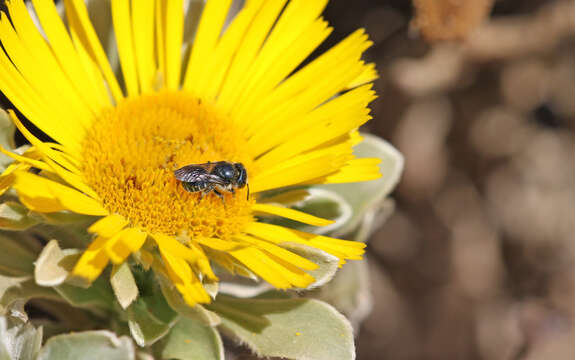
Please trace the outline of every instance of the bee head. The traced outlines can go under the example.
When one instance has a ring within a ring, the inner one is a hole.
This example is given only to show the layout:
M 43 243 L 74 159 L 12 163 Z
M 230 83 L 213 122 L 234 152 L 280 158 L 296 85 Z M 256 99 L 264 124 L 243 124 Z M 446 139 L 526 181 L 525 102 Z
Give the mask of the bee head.
M 236 163 L 234 164 L 235 172 L 235 178 L 234 180 L 235 184 L 238 188 L 242 188 L 246 185 L 247 181 L 247 173 L 245 167 L 240 163 Z
M 216 175 L 221 179 L 227 183 L 230 184 L 234 181 L 235 175 L 235 169 L 233 165 L 229 163 L 227 163 L 221 162 L 214 167 L 213 172 Z

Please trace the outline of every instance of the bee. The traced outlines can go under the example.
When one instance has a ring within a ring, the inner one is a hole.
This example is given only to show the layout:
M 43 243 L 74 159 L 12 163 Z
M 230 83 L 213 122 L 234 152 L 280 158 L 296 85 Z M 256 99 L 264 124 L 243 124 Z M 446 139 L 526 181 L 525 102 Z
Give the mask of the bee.
M 193 164 L 182 167 L 174 171 L 175 178 L 181 182 L 184 189 L 190 192 L 200 192 L 202 198 L 206 195 L 212 192 L 224 202 L 223 191 L 229 192 L 235 195 L 235 189 L 240 189 L 247 185 L 248 187 L 247 197 L 249 200 L 249 186 L 247 182 L 247 173 L 245 167 L 240 163 L 233 163 L 225 161 L 219 161 L 217 162 L 209 162 L 201 164 Z

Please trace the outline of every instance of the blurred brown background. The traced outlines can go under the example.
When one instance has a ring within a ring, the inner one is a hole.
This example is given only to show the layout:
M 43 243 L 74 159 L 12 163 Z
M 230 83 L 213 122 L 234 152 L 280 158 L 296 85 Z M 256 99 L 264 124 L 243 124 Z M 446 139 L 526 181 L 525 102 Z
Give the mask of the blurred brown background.
M 358 343 L 358 359 L 426 360 L 485 359 L 575 359 L 575 136 L 575 0 L 413 0 L 332 0 L 326 14 L 340 37 L 363 25 L 375 43 L 366 58 L 376 62 L 382 78 L 376 82 L 380 98 L 372 104 L 374 119 L 366 129 L 392 142 L 406 156 L 406 168 L 399 188 L 394 193 L 398 210 L 372 239 L 368 250 L 375 309 L 361 327 Z

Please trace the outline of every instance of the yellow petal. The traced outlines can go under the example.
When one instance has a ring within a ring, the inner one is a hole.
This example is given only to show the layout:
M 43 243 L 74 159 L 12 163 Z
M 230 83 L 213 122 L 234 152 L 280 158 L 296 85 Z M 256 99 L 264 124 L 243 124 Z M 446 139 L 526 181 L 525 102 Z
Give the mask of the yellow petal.
M 305 288 L 315 280 L 312 276 L 288 263 L 285 262 L 273 255 L 267 254 L 256 248 L 250 247 L 231 251 L 230 254 L 241 262 L 259 276 L 277 288 L 283 289 L 293 287 Z
M 86 279 L 90 282 L 94 281 L 101 273 L 109 262 L 109 259 L 103 248 L 109 239 L 99 237 L 94 240 L 84 252 L 73 269 L 72 274 Z
M 229 254 L 238 260 L 260 277 L 277 288 L 284 289 L 291 287 L 290 282 L 283 277 L 274 267 L 269 265 L 274 262 L 259 250 L 256 248 L 248 247 L 231 251 Z
M 183 12 L 184 7 L 183 0 L 163 0 L 165 8 L 165 39 L 164 43 L 165 47 L 166 71 L 166 85 L 168 89 L 175 90 L 179 89 L 181 74 L 182 45 L 184 25 L 183 23 L 184 19 Z
M 82 61 L 73 44 L 69 36 L 66 28 L 58 13 L 55 5 L 52 0 L 32 0 L 43 30 L 46 35 L 54 54 L 73 82 L 74 86 L 78 87 L 80 94 L 82 94 L 94 104 L 96 109 L 99 109 L 110 104 L 110 99 L 104 84 L 94 81 L 94 75 L 87 72 L 82 65 Z
M 276 1 L 264 1 L 263 6 L 254 19 L 249 29 L 244 36 L 242 43 L 238 50 L 224 82 L 223 82 L 221 91 L 218 97 L 218 105 L 224 111 L 230 111 L 239 96 L 241 91 L 237 91 L 249 80 L 245 77 L 247 71 L 253 62 L 268 34 L 285 4 L 287 0 L 278 0 Z
M 223 240 L 216 238 L 204 238 L 198 237 L 200 238 L 194 238 L 194 241 L 204 246 L 206 246 L 215 250 L 222 251 L 228 251 L 236 248 L 241 245 L 235 241 Z
M 41 212 L 52 212 L 64 210 L 68 210 L 82 214 L 100 216 L 108 215 L 108 211 L 97 201 L 69 187 L 28 172 L 17 172 L 15 180 L 14 187 L 23 203 L 28 207 L 33 210 Z
M 209 262 L 208 258 L 204 252 L 201 247 L 193 244 L 189 244 L 195 252 L 199 254 L 199 258 L 197 262 L 197 266 L 201 274 L 205 275 L 209 280 L 216 281 L 219 279 L 214 273 Z
M 318 268 L 318 265 L 310 261 L 303 257 L 291 252 L 290 251 L 273 244 L 250 236 L 244 235 L 238 235 L 236 238 L 242 241 L 255 246 L 266 252 L 284 260 L 285 261 L 295 266 L 305 270 L 314 270 Z
M 314 247 L 327 252 L 341 259 L 346 259 L 359 260 L 364 252 L 365 244 L 359 242 L 336 239 L 320 235 L 310 234 L 276 225 L 256 222 L 252 222 L 246 227 L 245 231 L 250 234 L 277 244 L 286 243 L 296 243 Z
M 257 213 L 257 212 L 274 215 L 286 218 L 311 225 L 318 226 L 325 226 L 330 225 L 334 221 L 321 218 L 296 210 L 268 204 L 254 204 L 252 207 L 253 211 Z
M 111 214 L 99 220 L 89 227 L 88 232 L 95 233 L 105 238 L 109 238 L 121 231 L 124 227 L 128 225 L 129 221 L 124 217 L 118 214 Z
M 115 237 L 114 241 L 110 241 L 106 244 L 105 249 L 106 252 L 113 263 L 118 264 L 123 263 L 129 255 L 139 250 L 144 243 L 146 239 L 147 234 L 140 229 L 136 228 L 129 228 L 121 231 L 117 237 Z
M 381 163 L 381 159 L 373 158 L 361 158 L 359 159 L 354 159 L 349 161 L 335 173 L 329 175 L 322 179 L 316 179 L 309 182 L 311 184 L 323 183 L 328 184 L 358 182 L 368 181 L 377 179 L 382 176 L 378 164 Z
M 70 25 L 70 31 L 78 40 L 88 52 L 93 60 L 98 66 L 103 75 L 112 94 L 115 100 L 118 101 L 124 97 L 104 51 L 90 20 L 86 6 L 83 0 L 64 0 L 67 19 Z
M 138 77 L 142 94 L 153 91 L 154 84 L 156 77 L 156 72 L 154 46 L 154 40 L 155 18 L 154 14 L 156 5 L 154 0 L 140 0 L 136 1 L 132 1 L 132 21 L 133 39 Z
M 198 80 L 202 73 L 205 73 L 209 64 L 213 62 L 213 54 L 232 0 L 212 0 L 207 2 L 203 10 L 191 51 L 184 82 L 184 88 L 189 91 L 196 93 L 199 87 Z
M 112 11 L 112 15 L 120 59 L 123 77 L 126 84 L 127 92 L 129 96 L 135 96 L 139 94 L 139 86 L 137 73 L 136 58 L 134 52 L 134 48 L 131 23 L 132 24 L 130 9 L 130 1 L 122 0 L 111 0 Z
M 199 255 L 183 244 L 178 241 L 172 236 L 161 234 L 153 234 L 152 236 L 155 240 L 159 247 L 161 247 L 166 251 L 173 254 L 178 254 L 178 256 L 182 258 L 191 263 L 195 263 L 199 259 Z
M 159 246 L 160 251 L 166 270 L 171 281 L 182 295 L 185 301 L 188 305 L 193 306 L 198 303 L 208 303 L 212 300 L 203 287 L 197 276 L 193 272 L 189 265 L 186 261 L 170 252 L 170 251 L 161 246 Z

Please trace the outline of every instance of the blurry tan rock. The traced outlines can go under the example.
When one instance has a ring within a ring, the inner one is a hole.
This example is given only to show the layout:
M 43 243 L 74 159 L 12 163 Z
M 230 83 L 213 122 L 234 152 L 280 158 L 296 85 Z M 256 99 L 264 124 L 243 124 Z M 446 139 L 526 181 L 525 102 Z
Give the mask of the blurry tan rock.
M 486 19 L 493 4 L 493 0 L 413 0 L 416 12 L 415 18 L 412 22 L 412 26 L 422 34 L 424 38 L 430 41 L 453 40 L 464 39 Z
M 483 62 L 513 58 L 519 58 L 532 54 L 541 54 L 553 50 L 564 39 L 575 34 L 575 1 L 569 0 L 550 1 L 541 7 L 535 14 L 508 16 L 492 19 L 488 22 L 475 24 L 467 19 L 468 13 L 478 15 L 476 7 L 491 6 L 492 0 L 413 0 L 417 10 L 417 16 L 413 23 L 422 29 L 430 29 L 431 36 L 441 40 L 442 29 L 446 38 L 454 38 L 458 32 L 465 33 L 465 40 L 461 42 L 442 42 L 433 45 L 429 52 L 421 58 L 401 58 L 393 63 L 391 70 L 391 76 L 395 84 L 410 96 L 424 96 L 441 93 L 465 84 L 466 78 L 465 74 Z M 542 96 L 546 83 L 541 86 L 532 86 L 534 81 L 541 81 L 546 79 L 539 76 L 542 68 L 529 65 L 520 67 L 509 74 L 509 79 L 506 84 L 512 87 L 503 89 L 507 95 L 513 94 L 519 84 L 519 93 L 511 98 L 518 104 L 531 103 Z M 515 101 L 528 91 L 525 101 Z M 446 28 L 441 27 L 442 19 L 447 22 Z M 521 78 L 531 83 L 521 84 Z M 473 30 L 449 30 L 450 28 L 459 29 L 475 29 Z M 549 76 L 548 80 L 552 80 L 554 76 Z M 523 91 L 520 86 L 526 86 Z
M 456 281 L 464 292 L 470 297 L 477 300 L 486 300 L 496 296 L 501 292 L 500 286 L 504 275 L 500 242 L 496 232 L 485 221 L 482 217 L 470 217 L 458 221 L 452 229 L 452 255 L 453 273 Z
M 496 360 L 504 360 L 515 359 L 514 355 L 519 353 L 524 342 L 525 338 L 520 329 L 520 324 L 518 307 L 511 302 L 505 301 L 497 301 L 476 307 L 476 334 L 478 347 L 483 359 Z
M 420 350 L 417 345 L 419 342 L 412 318 L 413 314 L 408 307 L 407 302 L 401 296 L 383 269 L 374 263 L 370 263 L 370 273 L 372 277 L 371 281 L 372 285 L 371 290 L 374 300 L 374 307 L 372 313 L 362 324 L 362 334 L 367 336 L 359 338 L 358 349 L 358 359 L 363 358 L 361 354 L 379 354 L 383 357 L 396 360 L 403 360 L 421 358 Z M 372 338 L 378 341 L 362 342 L 362 340 Z
M 471 335 L 474 325 L 474 316 L 473 312 L 469 311 L 472 303 L 455 285 L 450 284 L 440 288 L 428 295 L 429 299 L 428 306 L 434 310 L 429 312 L 424 330 L 426 334 L 424 344 L 424 352 L 426 356 L 418 359 L 467 359 L 471 358 L 469 349 L 473 347 L 475 340 Z
M 501 76 L 501 91 L 503 99 L 505 103 L 521 111 L 529 111 L 535 108 L 545 101 L 549 95 L 550 81 L 552 78 L 552 73 L 542 60 L 534 59 L 528 59 L 509 63 L 503 70 Z
M 569 314 L 571 318 L 575 318 L 575 266 L 571 265 L 566 267 L 556 274 L 550 279 L 550 299 L 554 306 Z
M 559 0 L 557 1 L 549 1 L 534 14 L 524 15 L 519 15 L 512 17 L 493 18 L 470 35 L 465 43 L 466 51 L 470 57 L 480 60 L 489 60 L 523 56 L 529 53 L 539 53 L 552 50 L 564 37 L 575 34 L 575 3 L 571 0 Z
M 422 236 L 418 228 L 410 218 L 400 211 L 396 211 L 379 230 L 375 232 L 370 242 L 370 248 L 381 257 L 396 262 L 404 262 L 409 260 L 416 255 Z
M 490 157 L 500 157 L 511 156 L 527 146 L 537 130 L 528 124 L 527 119 L 520 113 L 508 107 L 502 106 L 496 106 L 482 111 L 474 121 L 470 134 L 470 140 L 475 149 L 480 152 L 483 156 Z
M 394 142 L 406 159 L 403 177 L 399 187 L 402 193 L 414 200 L 430 197 L 437 192 L 443 182 L 448 166 L 447 150 L 445 140 L 451 127 L 451 105 L 446 97 L 434 97 L 413 104 L 408 108 L 399 125 L 394 138 Z
M 560 115 L 568 119 L 573 123 L 575 118 L 575 101 L 573 101 L 573 94 L 575 94 L 575 57 L 573 53 L 568 53 L 559 57 L 552 71 L 552 75 L 550 80 L 549 101 L 555 112 Z
M 458 84 L 464 67 L 464 50 L 461 46 L 454 44 L 442 44 L 432 48 L 428 54 L 420 59 L 407 58 L 396 61 L 391 69 L 391 76 L 397 86 L 403 91 L 412 96 L 424 96 L 432 94 L 440 93 L 452 88 Z
M 523 304 L 520 308 L 519 316 L 521 329 L 525 335 L 526 341 L 524 353 L 521 359 L 528 360 L 571 360 L 575 358 L 575 329 L 565 314 L 557 310 L 547 306 L 538 301 L 533 300 Z
M 572 185 L 572 180 L 575 176 L 575 165 L 572 160 L 575 155 L 575 141 L 572 135 L 559 132 L 540 132 L 531 139 L 529 146 L 515 156 L 508 165 L 503 165 L 489 175 L 487 183 L 487 198 L 492 213 L 504 232 L 527 244 L 561 247 L 557 255 L 564 258 L 573 258 L 574 254 L 570 247 L 563 246 L 572 243 L 572 235 L 575 230 L 575 222 L 573 218 L 575 211 L 575 190 Z M 559 256 L 554 262 L 559 262 Z
M 501 280 L 505 275 L 502 260 L 500 239 L 495 229 L 488 219 L 488 215 L 485 211 L 482 198 L 469 179 L 461 176 L 446 182 L 444 188 L 433 202 L 434 209 L 451 233 L 451 259 L 454 281 L 465 294 L 474 300 L 487 300 L 497 296 L 501 291 Z

